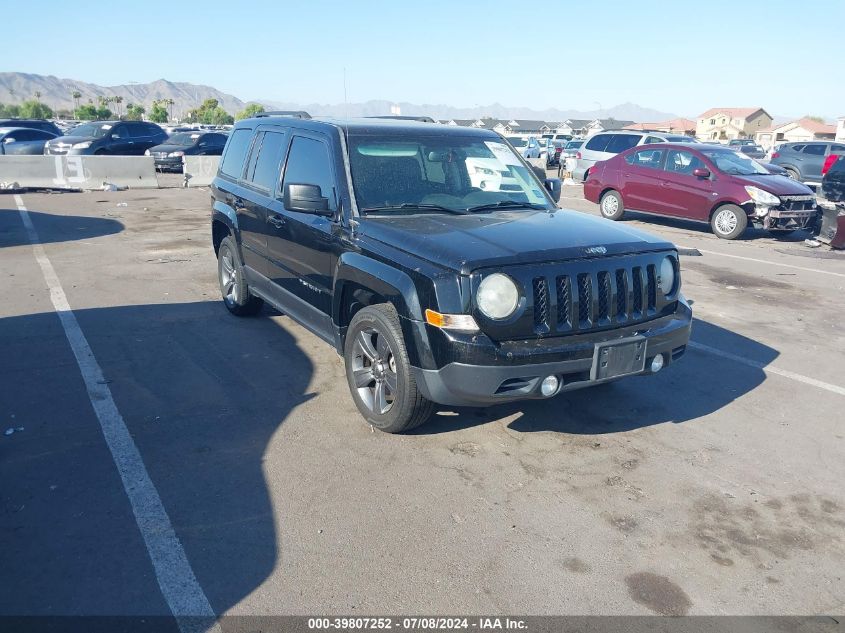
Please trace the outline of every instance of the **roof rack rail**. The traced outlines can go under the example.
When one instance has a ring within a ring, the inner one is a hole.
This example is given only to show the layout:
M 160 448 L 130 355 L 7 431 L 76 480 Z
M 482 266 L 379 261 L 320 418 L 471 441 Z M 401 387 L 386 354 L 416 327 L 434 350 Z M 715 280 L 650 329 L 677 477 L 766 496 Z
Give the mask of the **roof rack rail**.
M 426 116 L 416 116 L 394 115 L 382 115 L 380 116 L 369 116 L 363 118 L 379 119 L 402 120 L 415 121 L 427 123 L 435 123 L 435 121 L 432 117 Z
M 311 115 L 307 112 L 303 111 L 284 111 L 280 110 L 278 111 L 269 111 L 259 112 L 254 115 L 258 118 L 264 117 L 279 116 L 285 116 L 302 119 L 312 119 Z

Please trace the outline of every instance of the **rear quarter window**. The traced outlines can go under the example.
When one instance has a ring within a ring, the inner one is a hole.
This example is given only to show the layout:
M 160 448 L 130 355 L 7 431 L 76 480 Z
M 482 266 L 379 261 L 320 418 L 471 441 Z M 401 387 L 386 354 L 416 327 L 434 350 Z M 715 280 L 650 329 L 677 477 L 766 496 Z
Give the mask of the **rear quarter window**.
M 610 141 L 613 135 L 605 134 L 599 134 L 590 139 L 586 144 L 585 149 L 593 151 L 606 151 L 605 149 Z
M 628 134 L 619 134 L 613 136 L 604 151 L 615 153 L 619 153 L 637 145 L 642 138 L 640 135 Z
M 836 173 L 838 174 L 845 173 L 845 155 L 836 160 L 827 173 Z
M 242 128 L 234 131 L 225 147 L 220 167 L 220 172 L 232 178 L 240 179 L 243 172 L 244 162 L 253 134 L 253 130 L 249 128 Z

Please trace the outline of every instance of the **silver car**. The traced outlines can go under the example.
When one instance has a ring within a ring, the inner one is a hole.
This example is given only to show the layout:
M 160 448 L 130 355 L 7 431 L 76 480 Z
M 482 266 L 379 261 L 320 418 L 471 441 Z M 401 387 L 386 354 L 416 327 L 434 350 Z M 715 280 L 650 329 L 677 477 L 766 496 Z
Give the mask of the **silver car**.
M 675 143 L 699 143 L 695 138 L 687 136 L 653 131 L 614 130 L 596 134 L 585 141 L 583 146 L 576 154 L 577 163 L 572 177 L 577 181 L 586 181 L 590 168 L 596 163 L 610 158 L 632 147 L 647 144 L 668 142 Z

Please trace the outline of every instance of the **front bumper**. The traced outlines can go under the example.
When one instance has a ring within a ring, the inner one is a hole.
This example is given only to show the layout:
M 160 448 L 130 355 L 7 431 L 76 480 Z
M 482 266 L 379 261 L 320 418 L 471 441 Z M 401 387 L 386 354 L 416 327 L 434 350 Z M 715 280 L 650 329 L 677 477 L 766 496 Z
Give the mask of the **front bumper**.
M 182 171 L 183 167 L 183 158 L 181 157 L 154 157 L 154 164 L 156 169 L 161 171 L 168 170 L 173 170 Z
M 820 210 L 815 208 L 802 210 L 786 210 L 775 207 L 775 208 L 756 206 L 751 219 L 754 224 L 765 229 L 774 230 L 794 230 L 811 228 L 815 225 L 821 214 Z
M 519 400 L 544 398 L 540 393 L 540 384 L 546 376 L 556 375 L 563 384 L 558 393 L 587 387 L 618 379 L 599 380 L 594 378 L 593 363 L 597 344 L 634 338 L 646 341 L 646 366 L 638 375 L 650 374 L 651 359 L 662 353 L 665 366 L 680 358 L 684 352 L 690 336 L 693 311 L 682 297 L 674 313 L 645 323 L 597 333 L 560 337 L 543 341 L 546 346 L 554 345 L 553 351 L 547 348 L 540 353 L 537 342 L 529 341 L 507 344 L 507 353 L 495 353 L 498 364 L 473 364 L 461 362 L 451 362 L 438 369 L 411 368 L 418 386 L 426 398 L 440 404 L 454 406 L 483 406 Z M 536 357 L 539 362 L 531 362 Z

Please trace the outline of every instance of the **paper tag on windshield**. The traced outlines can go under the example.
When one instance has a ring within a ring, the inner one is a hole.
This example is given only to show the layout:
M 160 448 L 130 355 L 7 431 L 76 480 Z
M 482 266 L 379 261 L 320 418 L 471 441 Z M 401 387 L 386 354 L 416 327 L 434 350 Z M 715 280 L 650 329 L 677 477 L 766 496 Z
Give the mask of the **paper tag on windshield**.
M 107 124 L 103 124 L 101 127 L 101 129 L 108 130 L 112 128 L 112 125 Z
M 485 144 L 502 164 L 507 165 L 521 165 L 521 164 L 518 158 L 514 153 L 512 149 L 503 143 L 488 141 L 486 141 Z

